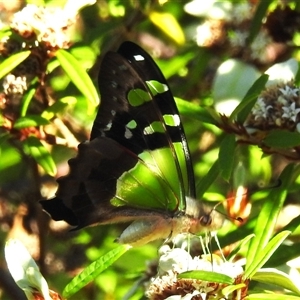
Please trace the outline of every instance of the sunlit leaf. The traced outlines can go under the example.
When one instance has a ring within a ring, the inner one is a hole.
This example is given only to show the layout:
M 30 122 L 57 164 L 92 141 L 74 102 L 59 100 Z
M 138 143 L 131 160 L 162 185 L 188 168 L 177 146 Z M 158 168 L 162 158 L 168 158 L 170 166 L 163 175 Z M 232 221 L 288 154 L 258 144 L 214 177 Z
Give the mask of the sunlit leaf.
M 245 278 L 252 278 L 257 271 L 265 264 L 272 255 L 282 243 L 290 233 L 289 231 L 285 231 L 279 233 L 267 244 L 265 248 L 256 253 L 256 256 L 251 265 L 245 271 L 245 275 L 244 273 Z
M 28 108 L 30 103 L 34 96 L 36 91 L 36 88 L 32 86 L 31 86 L 24 96 L 22 103 L 20 115 L 22 116 L 20 117 L 24 117 L 27 113 Z
M 18 118 L 14 124 L 14 128 L 16 129 L 20 129 L 24 128 L 40 126 L 49 124 L 49 121 L 46 119 L 38 115 L 26 115 L 28 116 Z
M 56 166 L 49 152 L 48 151 L 40 141 L 39 139 L 34 136 L 29 136 L 24 142 L 25 150 L 28 155 L 32 156 L 39 165 L 44 169 L 47 174 L 54 176 L 56 173 Z
M 65 71 L 71 80 L 74 84 L 81 92 L 87 99 L 90 104 L 95 107 L 99 104 L 99 99 L 97 91 L 90 78 L 79 62 L 75 59 L 73 55 L 64 50 L 61 49 L 56 52 L 56 56 L 60 63 L 62 67 Z
M 43 111 L 43 112 L 41 116 L 46 119 L 49 120 L 59 113 L 63 113 L 66 107 L 71 106 L 76 104 L 77 100 L 75 97 L 67 96 L 69 97 L 65 97 L 58 100 L 53 104 Z
M 178 278 L 185 278 L 201 280 L 226 284 L 233 284 L 234 280 L 233 278 L 224 274 L 214 272 L 206 271 L 201 270 L 201 271 L 196 270 L 194 271 L 189 271 L 181 273 L 178 276 Z
M 49 294 L 49 290 L 48 285 L 45 279 L 42 275 L 37 265 L 26 248 L 19 240 L 15 239 L 11 239 L 6 242 L 5 248 L 5 256 L 8 268 L 13 278 L 17 284 L 25 293 L 28 299 L 36 299 L 33 294 L 39 292 L 43 295 L 43 299 L 48 300 L 52 299 Z
M 250 294 L 244 299 L 251 300 L 267 300 L 265 299 L 272 300 L 299 300 L 300 298 L 300 297 L 296 296 L 289 295 L 285 294 L 281 294 L 263 293 L 258 293 L 256 294 Z
M 300 291 L 299 286 L 298 286 L 293 282 L 291 277 L 290 277 L 285 273 L 279 270 L 271 268 L 264 268 L 266 269 L 261 269 L 255 273 L 255 274 L 252 278 L 252 280 L 254 280 L 267 284 L 273 284 L 285 289 L 289 290 L 295 293 L 300 295 Z
M 247 261 L 245 271 L 245 277 L 255 274 L 254 268 L 255 270 L 261 263 L 262 258 L 266 256 L 266 252 L 262 253 L 267 245 L 274 231 L 275 226 L 277 218 L 286 197 L 286 190 L 290 183 L 291 178 L 293 173 L 293 164 L 290 164 L 285 168 L 280 177 L 282 182 L 281 186 L 273 189 L 263 207 L 260 213 L 256 223 L 255 232 L 255 237 L 251 240 L 247 255 Z M 258 255 L 262 252 L 261 256 Z M 265 230 L 260 230 L 263 228 Z
M 63 292 L 63 296 L 67 298 L 69 297 L 78 291 L 83 287 L 93 280 L 101 273 L 116 261 L 120 257 L 127 251 L 130 249 L 130 245 L 120 245 L 120 246 L 112 250 L 92 263 L 87 267 L 68 284 L 65 288 Z
M 10 72 L 14 69 L 21 63 L 30 55 L 31 51 L 27 50 L 29 51 L 26 51 L 11 55 L 0 64 L 0 79 Z
M 175 16 L 167 12 L 162 12 L 164 13 L 152 11 L 149 16 L 150 20 L 161 30 L 170 38 L 176 42 L 177 44 L 182 45 L 185 43 L 185 39 L 183 31 Z

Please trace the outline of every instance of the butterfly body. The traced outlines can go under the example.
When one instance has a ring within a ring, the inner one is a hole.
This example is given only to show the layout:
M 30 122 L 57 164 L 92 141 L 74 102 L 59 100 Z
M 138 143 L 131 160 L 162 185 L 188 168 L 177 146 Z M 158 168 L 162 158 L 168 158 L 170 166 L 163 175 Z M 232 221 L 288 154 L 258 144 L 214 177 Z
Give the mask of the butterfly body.
M 132 222 L 119 237 L 118 242 L 136 245 L 141 245 L 153 240 L 169 238 L 181 232 L 197 233 L 211 222 L 210 212 L 205 212 L 205 208 L 195 199 L 195 187 L 193 170 L 187 143 L 177 108 L 167 83 L 161 72 L 148 53 L 133 43 L 125 41 L 117 52 L 108 52 L 104 57 L 99 74 L 99 85 L 101 96 L 101 104 L 92 129 L 90 140 L 79 145 L 77 156 L 69 161 L 70 170 L 68 175 L 58 179 L 59 186 L 55 198 L 40 202 L 54 220 L 64 220 L 78 229 L 89 225 L 128 222 Z

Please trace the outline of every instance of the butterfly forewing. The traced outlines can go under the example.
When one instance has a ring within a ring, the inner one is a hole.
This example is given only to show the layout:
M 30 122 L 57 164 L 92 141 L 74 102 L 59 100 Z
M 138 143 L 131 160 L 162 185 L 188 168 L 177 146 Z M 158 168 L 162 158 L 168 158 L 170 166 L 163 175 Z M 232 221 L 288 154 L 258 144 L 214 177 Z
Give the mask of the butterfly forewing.
M 194 197 L 194 184 L 193 173 L 187 144 L 175 102 L 164 77 L 152 59 L 144 50 L 132 43 L 126 41 L 116 53 L 108 53 L 103 62 L 99 77 L 99 83 L 102 99 L 102 103 L 92 131 L 92 138 L 101 135 L 113 138 L 136 154 L 141 158 L 168 183 L 180 201 L 184 203 L 185 193 Z

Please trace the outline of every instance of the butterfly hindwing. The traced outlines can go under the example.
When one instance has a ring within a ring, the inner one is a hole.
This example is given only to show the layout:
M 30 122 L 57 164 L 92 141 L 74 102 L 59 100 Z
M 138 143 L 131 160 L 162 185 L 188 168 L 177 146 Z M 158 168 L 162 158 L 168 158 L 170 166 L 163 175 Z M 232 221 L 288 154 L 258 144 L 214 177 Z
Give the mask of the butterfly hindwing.
M 101 96 L 101 104 L 92 129 L 90 141 L 79 145 L 77 157 L 69 160 L 70 170 L 68 175 L 58 179 L 59 187 L 55 198 L 49 201 L 42 201 L 43 208 L 50 213 L 54 220 L 62 219 L 78 227 L 82 227 L 96 223 L 110 223 L 135 219 L 144 215 L 151 214 L 151 211 L 163 211 L 170 215 L 174 215 L 178 209 L 185 210 L 185 195 L 194 196 L 194 178 L 187 144 L 175 102 L 164 77 L 150 56 L 138 46 L 130 42 L 124 42 L 117 52 L 109 52 L 104 56 L 99 75 L 99 85 Z

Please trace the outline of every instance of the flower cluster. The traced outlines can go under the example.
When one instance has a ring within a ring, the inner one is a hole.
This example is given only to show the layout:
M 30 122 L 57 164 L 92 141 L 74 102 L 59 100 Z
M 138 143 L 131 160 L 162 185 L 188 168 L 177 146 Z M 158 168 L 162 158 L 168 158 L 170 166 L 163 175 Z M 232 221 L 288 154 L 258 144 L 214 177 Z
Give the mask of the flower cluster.
M 56 7 L 55 8 L 47 7 L 39 7 L 33 4 L 29 4 L 22 10 L 14 15 L 14 17 L 11 23 L 11 28 L 15 31 L 21 36 L 25 39 L 35 37 L 38 42 L 43 42 L 47 47 L 58 48 L 67 48 L 69 45 L 69 38 L 67 30 L 74 22 L 73 16 L 66 14 L 64 9 Z
M 257 8 L 257 3 L 251 3 L 248 1 L 241 1 L 238 3 L 222 2 L 213 0 L 203 6 L 203 1 L 199 0 L 194 0 L 184 6 L 187 13 L 197 16 L 202 17 L 202 23 L 197 26 L 196 33 L 196 42 L 201 47 L 210 47 L 227 49 L 229 56 L 241 58 L 242 60 L 255 62 L 260 65 L 272 62 L 281 54 L 286 50 L 286 44 L 282 43 L 278 43 L 274 37 L 275 32 L 274 27 L 277 27 L 278 20 L 277 16 L 283 14 L 288 18 L 290 13 L 292 17 L 294 11 L 288 7 L 282 7 L 269 14 L 256 35 L 252 37 L 253 31 L 253 22 Z M 296 28 L 294 21 L 291 25 L 291 32 L 295 32 Z
M 65 3 L 64 7 L 37 6 L 33 4 L 29 4 L 19 11 L 13 14 L 11 18 L 7 18 L 7 26 L 11 29 L 5 31 L 0 41 L 0 56 L 5 60 L 11 59 L 12 55 L 16 54 L 16 57 L 20 58 L 19 54 L 24 54 L 24 60 L 7 74 L 3 79 L 3 90 L 0 94 L 0 107 L 4 116 L 0 123 L 6 130 L 10 130 L 15 118 L 20 115 L 20 102 L 25 93 L 29 93 L 35 89 L 39 91 L 32 96 L 41 103 L 48 103 L 45 80 L 46 82 L 48 64 L 55 54 L 56 50 L 68 48 L 70 44 L 71 37 L 70 32 L 71 26 L 75 24 L 77 14 L 82 7 L 95 3 L 95 0 L 82 0 L 74 1 L 70 0 Z
M 300 127 L 299 123 L 300 119 L 298 115 L 300 111 L 300 99 L 299 88 L 295 85 L 293 81 L 288 81 L 290 82 L 271 85 L 262 92 L 252 110 L 245 124 L 247 127 L 260 129 L 263 130 L 268 130 L 276 128 L 286 129 L 292 131 L 296 131 L 300 132 Z
M 243 271 L 242 267 L 240 265 L 224 261 L 219 257 L 215 255 L 203 255 L 202 258 L 196 257 L 192 258 L 190 254 L 183 249 L 179 248 L 170 249 L 168 246 L 164 246 L 161 252 L 161 256 L 159 260 L 158 276 L 152 279 L 148 287 L 146 294 L 148 298 L 153 300 L 166 299 L 179 299 L 177 300 L 184 299 L 224 299 L 224 295 L 221 290 L 227 285 L 210 281 L 205 281 L 197 279 L 192 279 L 180 278 L 178 275 L 186 271 L 197 270 L 213 272 L 226 275 L 234 279 L 241 278 Z

